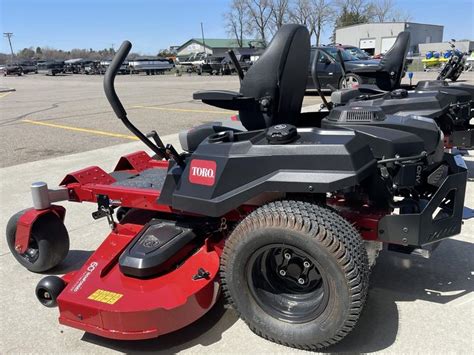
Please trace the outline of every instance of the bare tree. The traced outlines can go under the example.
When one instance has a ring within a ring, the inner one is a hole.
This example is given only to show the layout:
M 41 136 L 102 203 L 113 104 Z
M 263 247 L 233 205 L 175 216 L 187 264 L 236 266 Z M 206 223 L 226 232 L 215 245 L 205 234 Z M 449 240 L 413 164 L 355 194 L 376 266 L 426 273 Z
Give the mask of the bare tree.
M 324 27 L 333 21 L 334 10 L 330 1 L 331 0 L 312 0 L 311 6 L 312 8 L 312 13 L 310 22 L 311 22 L 312 32 L 314 32 L 316 39 L 316 45 L 318 46 L 320 43 L 320 38 Z
M 277 32 L 284 24 L 288 22 L 289 12 L 289 0 L 270 0 L 270 6 L 272 11 L 270 21 L 270 30 L 273 34 Z
M 250 18 L 250 22 L 252 29 L 258 33 L 259 38 L 266 44 L 266 32 L 268 29 L 269 22 L 271 18 L 273 11 L 269 0 L 246 0 L 247 7 Z
M 404 10 L 393 10 L 389 17 L 389 20 L 393 22 L 408 22 L 412 20 L 412 17 L 409 12 L 408 12 Z
M 370 3 L 369 10 L 370 13 L 369 18 L 374 21 L 379 22 L 386 22 L 390 21 L 395 22 L 405 22 L 411 20 L 411 15 L 407 12 L 403 10 L 398 10 L 394 0 L 377 0 Z
M 347 12 L 353 13 L 359 16 L 362 15 L 366 15 L 370 12 L 372 12 L 372 3 L 367 0 L 335 0 L 334 3 L 335 7 L 339 9 L 346 9 Z
M 307 27 L 310 33 L 310 36 L 312 36 L 314 29 L 314 25 L 312 25 L 313 15 L 312 10 L 313 12 L 312 5 L 310 0 L 296 0 L 292 7 L 290 11 L 290 17 L 291 21 L 305 26 Z
M 247 5 L 246 0 L 233 0 L 230 7 L 229 11 L 224 15 L 226 26 L 228 34 L 234 37 L 237 41 L 238 47 L 243 47 L 243 40 L 244 34 L 248 33 L 249 20 L 248 17 Z
M 371 7 L 371 18 L 378 22 L 384 22 L 389 21 L 390 17 L 392 14 L 394 10 L 394 4 L 393 0 L 379 0 L 372 2 Z

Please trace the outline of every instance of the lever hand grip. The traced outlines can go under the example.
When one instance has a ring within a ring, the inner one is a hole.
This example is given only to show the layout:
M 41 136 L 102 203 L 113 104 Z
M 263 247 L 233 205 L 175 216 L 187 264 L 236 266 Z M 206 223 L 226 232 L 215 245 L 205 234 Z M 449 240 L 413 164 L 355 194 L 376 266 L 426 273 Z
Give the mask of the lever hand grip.
M 115 55 L 112 61 L 105 74 L 104 81 L 104 90 L 107 98 L 117 117 L 120 119 L 126 118 L 127 113 L 126 112 L 115 91 L 114 84 L 115 77 L 124 61 L 132 48 L 132 44 L 128 41 L 124 41 Z

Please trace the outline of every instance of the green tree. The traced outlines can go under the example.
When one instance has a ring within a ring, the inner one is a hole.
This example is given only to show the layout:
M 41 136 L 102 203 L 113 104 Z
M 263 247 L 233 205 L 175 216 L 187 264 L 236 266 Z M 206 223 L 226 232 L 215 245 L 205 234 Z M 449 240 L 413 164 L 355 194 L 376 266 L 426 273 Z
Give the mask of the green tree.
M 369 11 L 362 11 L 349 5 L 343 4 L 334 24 L 334 28 L 333 33 L 331 37 L 332 42 L 335 42 L 335 35 L 336 29 L 340 27 L 344 27 L 357 24 L 366 23 L 370 21 Z
M 341 12 L 337 19 L 336 20 L 336 28 L 348 26 L 357 24 L 366 23 L 369 21 L 369 17 L 367 15 L 357 12 L 349 10 L 347 7 L 343 7 Z
M 31 48 L 25 48 L 18 52 L 17 56 L 22 59 L 30 59 L 34 57 L 35 55 L 35 51 Z

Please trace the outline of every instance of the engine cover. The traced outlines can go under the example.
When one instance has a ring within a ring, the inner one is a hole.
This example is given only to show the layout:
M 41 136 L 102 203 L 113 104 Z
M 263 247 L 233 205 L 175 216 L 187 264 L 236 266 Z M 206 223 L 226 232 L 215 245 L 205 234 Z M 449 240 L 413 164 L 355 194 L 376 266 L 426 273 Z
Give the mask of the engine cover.
M 323 128 L 344 128 L 354 130 L 364 135 L 368 142 L 376 158 L 388 158 L 396 155 L 403 156 L 408 156 L 419 155 L 424 151 L 431 155 L 437 156 L 436 160 L 442 159 L 443 141 L 441 133 L 435 122 L 431 119 L 418 116 L 402 116 L 386 115 L 380 107 L 362 106 L 351 105 L 347 106 L 335 107 L 327 117 L 323 119 L 321 124 Z

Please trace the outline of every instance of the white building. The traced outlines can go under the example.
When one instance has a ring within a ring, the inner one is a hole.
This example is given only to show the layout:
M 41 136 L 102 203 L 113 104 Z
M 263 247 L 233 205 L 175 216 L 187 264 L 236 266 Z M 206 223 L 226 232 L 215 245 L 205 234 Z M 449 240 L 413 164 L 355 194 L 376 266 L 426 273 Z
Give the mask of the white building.
M 336 29 L 336 42 L 345 45 L 353 45 L 359 47 L 372 55 L 375 54 L 384 53 L 390 49 L 394 43 L 396 38 L 399 33 L 406 30 L 410 32 L 410 42 L 409 53 L 420 53 L 419 44 L 425 43 L 440 42 L 443 40 L 443 31 L 444 27 L 439 25 L 424 24 L 408 22 L 385 22 L 383 23 L 369 23 L 353 25 L 339 28 Z

